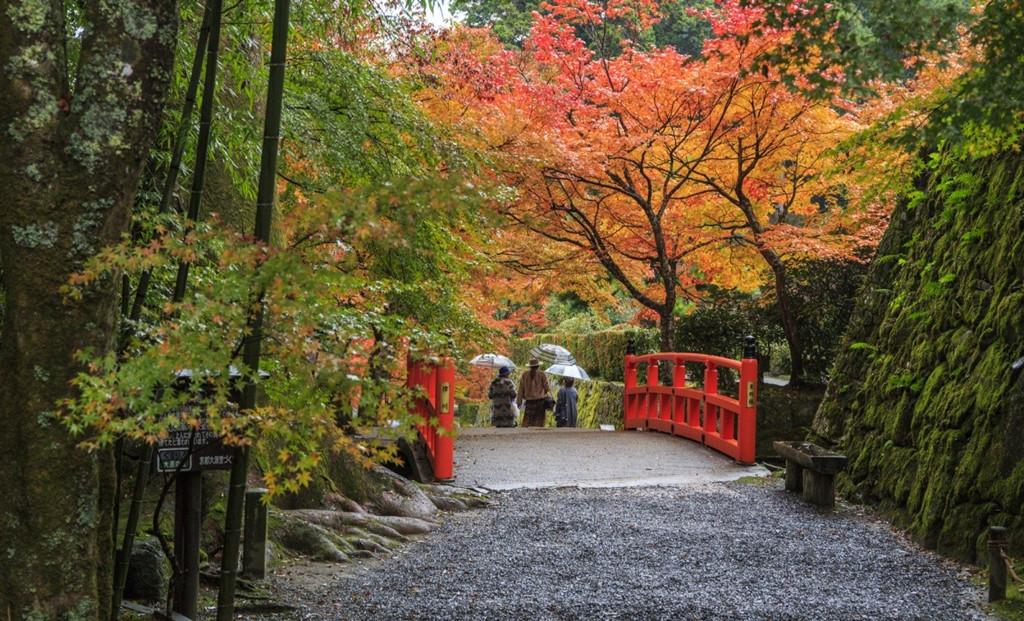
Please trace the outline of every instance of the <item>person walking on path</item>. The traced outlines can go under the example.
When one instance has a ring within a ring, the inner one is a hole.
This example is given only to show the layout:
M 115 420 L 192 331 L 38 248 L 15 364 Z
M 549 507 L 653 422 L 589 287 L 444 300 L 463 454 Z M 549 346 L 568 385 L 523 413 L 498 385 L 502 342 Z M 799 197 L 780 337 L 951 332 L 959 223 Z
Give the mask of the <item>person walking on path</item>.
M 510 376 L 511 371 L 509 367 L 501 367 L 496 378 L 491 382 L 488 391 L 488 397 L 491 401 L 491 422 L 494 427 L 514 427 L 517 414 L 515 403 L 517 396 L 517 388 Z
M 522 426 L 527 427 L 535 426 L 543 427 L 545 423 L 545 412 L 548 407 L 547 403 L 550 398 L 550 388 L 545 374 L 539 369 L 540 361 L 536 358 L 531 358 L 528 364 L 529 370 L 521 376 L 516 400 L 521 404 L 525 403 L 525 408 Z
M 578 415 L 577 407 L 578 395 L 577 391 L 574 387 L 574 378 L 565 378 L 562 385 L 557 394 L 555 412 L 556 423 L 558 427 L 576 427 Z

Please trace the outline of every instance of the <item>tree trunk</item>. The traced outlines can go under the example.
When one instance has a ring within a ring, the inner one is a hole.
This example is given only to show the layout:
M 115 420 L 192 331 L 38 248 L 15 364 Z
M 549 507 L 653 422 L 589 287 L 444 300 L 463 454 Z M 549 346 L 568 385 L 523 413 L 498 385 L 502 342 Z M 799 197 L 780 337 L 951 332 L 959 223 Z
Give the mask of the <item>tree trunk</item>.
M 7 200 L 0 214 L 0 251 L 5 263 L 5 312 L 0 347 L 0 483 L 5 501 L 0 507 L 0 619 L 109 619 L 112 558 L 111 519 L 113 468 L 109 450 L 86 452 L 54 417 L 58 401 L 70 395 L 69 382 L 82 368 L 73 355 L 84 348 L 101 355 L 114 347 L 118 278 L 107 279 L 75 301 L 64 300 L 59 290 L 87 258 L 125 233 L 143 160 L 154 140 L 170 73 L 176 36 L 177 12 L 174 0 L 145 0 L 82 4 L 86 23 L 73 90 L 67 72 L 63 2 L 22 3 L 0 0 L 0 142 L 0 184 Z
M 787 273 L 785 265 L 781 258 L 772 251 L 767 249 L 761 249 L 761 254 L 772 270 L 775 282 L 775 287 L 781 322 L 790 353 L 791 365 L 789 384 L 793 386 L 804 385 L 805 377 L 802 353 L 802 348 L 789 294 Z
M 669 310 L 659 312 L 659 338 L 660 336 L 659 347 L 661 352 L 669 352 L 673 351 L 673 335 L 675 322 L 672 308 L 670 306 Z

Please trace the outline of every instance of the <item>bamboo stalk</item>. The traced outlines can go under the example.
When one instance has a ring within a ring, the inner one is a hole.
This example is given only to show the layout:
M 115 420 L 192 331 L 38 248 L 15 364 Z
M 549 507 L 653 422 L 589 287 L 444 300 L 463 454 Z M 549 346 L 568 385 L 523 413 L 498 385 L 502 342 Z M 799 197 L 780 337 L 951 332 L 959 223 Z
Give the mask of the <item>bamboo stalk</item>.
M 263 244 L 269 244 L 276 189 L 276 172 L 280 132 L 289 14 L 289 0 L 275 0 L 275 7 L 265 122 L 256 210 L 255 235 Z M 230 621 L 233 617 L 240 539 L 248 460 L 248 448 L 239 445 L 234 452 L 225 520 L 225 534 L 217 608 L 217 621 Z M 257 303 L 249 318 L 243 352 L 243 362 L 251 374 L 243 389 L 239 409 L 244 412 L 253 409 L 256 404 L 256 381 L 258 377 L 262 334 L 264 290 L 260 289 L 256 295 Z
M 177 129 L 172 156 L 162 193 L 159 214 L 168 212 L 180 170 L 192 114 L 196 101 L 196 96 L 202 71 L 204 52 L 207 48 L 211 24 L 212 6 L 215 0 L 211 0 L 206 6 L 202 23 L 199 33 L 181 118 Z M 152 269 L 146 269 L 140 276 L 135 295 L 128 317 L 130 322 L 137 321 L 141 315 L 151 279 Z
M 209 146 L 216 87 L 217 62 L 219 47 L 222 0 L 212 0 L 213 11 L 207 55 L 206 67 L 196 152 L 196 159 L 193 174 L 185 228 L 186 234 L 192 229 L 193 223 L 198 220 L 205 180 L 205 174 L 209 151 Z M 184 299 L 190 263 L 186 261 L 179 262 L 173 298 L 174 303 Z
M 189 123 L 195 103 L 205 47 L 208 65 L 212 59 L 213 66 L 216 66 L 217 51 L 215 41 L 219 40 L 219 29 L 221 0 L 211 0 L 205 7 L 203 20 L 201 25 L 181 119 L 179 125 L 170 167 L 164 188 L 160 210 L 165 213 L 170 203 L 184 151 Z M 111 615 L 113 621 L 118 619 L 127 577 L 134 540 L 153 454 L 153 446 L 147 443 L 137 465 L 132 497 L 121 547 L 116 553 Z M 131 322 L 138 319 L 147 294 L 151 271 L 146 269 L 141 276 L 122 343 L 122 350 L 127 347 L 128 333 L 131 329 Z M 212 100 L 212 92 L 204 89 L 204 104 L 207 99 Z M 211 38 L 210 34 L 216 20 L 217 36 Z M 207 66 L 207 75 L 211 71 Z

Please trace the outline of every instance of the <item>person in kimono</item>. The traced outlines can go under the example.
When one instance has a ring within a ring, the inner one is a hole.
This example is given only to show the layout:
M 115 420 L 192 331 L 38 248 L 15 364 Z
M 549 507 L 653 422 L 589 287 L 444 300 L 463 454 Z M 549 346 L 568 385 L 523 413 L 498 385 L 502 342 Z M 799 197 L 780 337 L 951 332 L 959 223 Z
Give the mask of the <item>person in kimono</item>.
M 491 424 L 496 427 L 514 427 L 517 414 L 515 403 L 517 388 L 510 376 L 512 370 L 508 367 L 501 367 L 497 375 L 491 383 L 488 390 L 488 397 L 491 401 Z
M 529 369 L 520 378 L 520 384 L 516 400 L 520 404 L 524 406 L 523 427 L 544 427 L 546 411 L 552 408 L 548 403 L 551 399 L 549 386 L 546 376 L 539 368 L 540 362 L 536 357 L 528 362 Z

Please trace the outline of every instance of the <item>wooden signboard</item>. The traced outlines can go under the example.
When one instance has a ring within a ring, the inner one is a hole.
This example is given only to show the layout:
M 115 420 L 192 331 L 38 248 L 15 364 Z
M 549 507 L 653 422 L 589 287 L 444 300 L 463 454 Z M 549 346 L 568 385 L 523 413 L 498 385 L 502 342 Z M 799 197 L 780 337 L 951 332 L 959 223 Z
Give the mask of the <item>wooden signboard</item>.
M 224 445 L 220 438 L 209 429 L 204 420 L 197 429 L 184 424 L 170 431 L 168 437 L 158 442 L 156 453 L 156 471 L 164 473 L 183 473 L 217 469 L 231 469 L 233 453 L 232 447 Z

